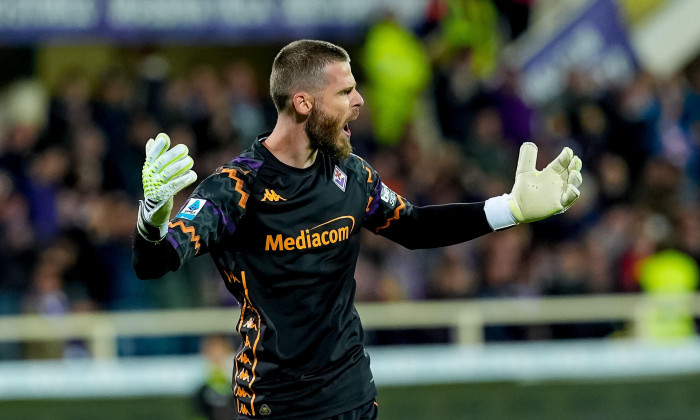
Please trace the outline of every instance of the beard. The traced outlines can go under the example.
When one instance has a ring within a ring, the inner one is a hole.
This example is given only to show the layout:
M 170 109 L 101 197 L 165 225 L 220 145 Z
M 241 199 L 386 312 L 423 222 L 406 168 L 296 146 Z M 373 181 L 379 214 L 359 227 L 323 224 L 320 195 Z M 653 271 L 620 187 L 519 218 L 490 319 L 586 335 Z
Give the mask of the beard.
M 347 158 L 352 151 L 352 147 L 343 130 L 343 121 L 339 118 L 334 118 L 321 110 L 320 107 L 313 107 L 304 127 L 306 133 L 309 139 L 311 149 L 320 151 L 334 160 L 341 161 Z

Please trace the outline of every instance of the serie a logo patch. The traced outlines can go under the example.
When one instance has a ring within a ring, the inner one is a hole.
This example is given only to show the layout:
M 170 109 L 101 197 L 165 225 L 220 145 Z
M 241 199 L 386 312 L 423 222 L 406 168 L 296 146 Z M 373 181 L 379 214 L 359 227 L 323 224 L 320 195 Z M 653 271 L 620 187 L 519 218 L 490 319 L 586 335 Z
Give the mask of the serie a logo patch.
M 382 201 L 386 202 L 388 204 L 393 207 L 396 203 L 396 197 L 397 199 L 396 193 L 391 190 L 386 184 L 382 184 L 382 188 L 380 197 Z
M 199 213 L 204 206 L 207 200 L 201 199 L 190 199 L 188 203 L 184 206 L 176 216 L 176 218 L 182 218 L 186 219 L 191 220 Z

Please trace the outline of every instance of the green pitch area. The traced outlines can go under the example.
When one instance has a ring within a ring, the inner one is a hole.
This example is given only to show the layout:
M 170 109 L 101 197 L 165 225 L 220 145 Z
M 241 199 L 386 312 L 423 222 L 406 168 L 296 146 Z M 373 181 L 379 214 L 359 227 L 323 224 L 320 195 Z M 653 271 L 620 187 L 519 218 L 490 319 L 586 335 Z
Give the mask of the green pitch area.
M 695 418 L 700 411 L 700 399 L 697 391 L 700 386 L 700 375 L 662 378 L 642 378 L 634 380 L 572 381 L 536 383 L 489 383 L 390 388 L 381 388 L 379 392 L 380 420 L 520 419 L 559 420 L 564 419 L 629 420 L 650 419 L 678 420 Z M 119 419 L 144 420 L 196 420 L 191 410 L 191 402 L 185 398 L 145 398 L 141 399 L 105 399 L 30 401 L 0 401 L 1 418 L 9 420 L 115 420 Z

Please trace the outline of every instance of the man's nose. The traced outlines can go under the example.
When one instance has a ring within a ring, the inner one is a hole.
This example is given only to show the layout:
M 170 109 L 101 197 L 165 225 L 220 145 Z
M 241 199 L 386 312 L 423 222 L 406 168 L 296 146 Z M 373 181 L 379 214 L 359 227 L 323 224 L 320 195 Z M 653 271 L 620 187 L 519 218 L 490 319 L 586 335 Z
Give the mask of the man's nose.
M 355 91 L 355 97 L 352 103 L 352 106 L 355 107 L 362 107 L 364 104 L 364 100 L 360 93 L 356 90 Z

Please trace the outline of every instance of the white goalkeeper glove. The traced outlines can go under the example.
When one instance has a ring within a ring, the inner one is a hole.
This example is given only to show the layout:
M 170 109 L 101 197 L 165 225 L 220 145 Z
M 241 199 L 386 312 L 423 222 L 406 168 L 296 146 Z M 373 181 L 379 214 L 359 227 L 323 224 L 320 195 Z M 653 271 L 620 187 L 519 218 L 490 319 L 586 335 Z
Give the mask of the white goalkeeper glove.
M 577 200 L 580 195 L 578 188 L 582 182 L 581 171 L 582 163 L 569 147 L 565 147 L 560 154 L 541 171 L 536 170 L 537 147 L 534 143 L 526 142 L 521 146 L 516 173 L 515 182 L 511 193 L 489 199 L 485 203 L 485 212 L 489 223 L 494 230 L 505 228 L 516 224 L 537 221 L 565 211 Z
M 197 174 L 191 170 L 193 166 L 193 160 L 188 154 L 188 149 L 185 145 L 179 144 L 170 149 L 170 138 L 165 133 L 159 133 L 155 139 L 149 139 L 146 145 L 146 157 L 142 172 L 142 179 L 144 191 L 144 200 L 140 201 L 138 220 L 138 232 L 146 239 L 153 242 L 158 242 L 165 236 L 173 204 L 173 196 L 197 180 Z

